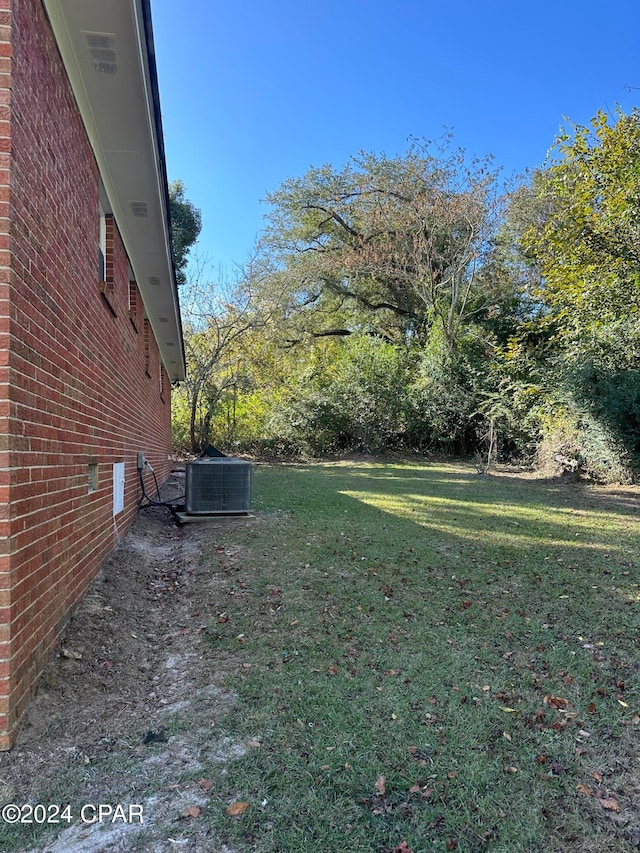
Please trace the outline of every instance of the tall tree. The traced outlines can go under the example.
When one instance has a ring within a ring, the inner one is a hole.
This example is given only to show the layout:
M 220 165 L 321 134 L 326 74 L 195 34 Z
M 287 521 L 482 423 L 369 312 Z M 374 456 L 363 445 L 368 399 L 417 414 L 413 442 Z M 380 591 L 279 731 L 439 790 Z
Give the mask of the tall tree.
M 172 230 L 172 245 L 177 282 L 180 286 L 186 283 L 186 269 L 190 250 L 197 240 L 202 226 L 201 211 L 192 204 L 185 196 L 185 186 L 181 180 L 174 180 L 169 185 L 169 194 L 170 214 Z
M 548 165 L 533 176 L 529 222 L 522 230 L 521 241 L 525 254 L 541 275 L 536 293 L 541 310 L 523 329 L 520 342 L 542 335 L 546 346 L 535 349 L 539 375 L 543 381 L 543 398 L 540 408 L 544 444 L 555 441 L 554 456 L 570 457 L 597 477 L 620 479 L 629 474 L 640 453 L 640 113 L 637 109 L 626 115 L 619 111 L 614 117 L 599 111 L 588 126 L 575 125 L 558 137 Z
M 329 166 L 311 169 L 301 178 L 288 180 L 267 198 L 272 207 L 263 243 L 280 264 L 280 279 L 291 287 L 291 305 L 319 323 L 326 323 L 327 308 L 337 313 L 356 307 L 378 330 L 391 335 L 394 328 L 413 335 L 424 333 L 427 326 L 438 324 L 448 347 L 455 348 L 462 327 L 498 297 L 485 280 L 485 292 L 479 293 L 477 273 L 490 250 L 501 208 L 496 172 L 491 169 L 490 158 L 468 162 L 463 151 L 450 151 L 449 140 L 435 154 L 429 144 L 415 141 L 405 155 L 398 157 L 363 153 L 351 159 L 340 172 Z M 322 326 L 315 325 L 314 334 L 322 332 Z
M 629 320 L 636 321 L 640 316 L 640 114 L 636 108 L 629 116 L 619 112 L 613 120 L 604 112 L 598 112 L 589 126 L 575 126 L 560 136 L 553 151 L 555 155 L 547 169 L 537 175 L 535 185 L 538 209 L 544 212 L 543 217 L 534 217 L 523 237 L 524 247 L 540 267 L 543 279 L 538 295 L 551 312 L 565 337 L 575 339 L 599 332 L 604 326 Z
M 240 368 L 243 358 L 243 345 L 246 337 L 266 327 L 278 305 L 269 305 L 265 299 L 256 299 L 256 289 L 265 275 L 260 258 L 251 258 L 244 267 L 236 270 L 234 279 L 207 280 L 201 268 L 181 293 L 181 303 L 187 364 L 187 375 L 182 387 L 188 410 L 188 437 L 192 452 L 199 452 L 211 440 L 210 427 L 221 400 L 242 379 Z

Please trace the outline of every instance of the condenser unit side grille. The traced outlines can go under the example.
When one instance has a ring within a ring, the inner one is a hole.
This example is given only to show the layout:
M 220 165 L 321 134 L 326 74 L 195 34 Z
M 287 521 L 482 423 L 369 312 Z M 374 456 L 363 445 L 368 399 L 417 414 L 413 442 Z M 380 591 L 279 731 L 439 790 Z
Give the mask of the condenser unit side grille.
M 185 509 L 187 514 L 211 514 L 248 513 L 251 508 L 252 474 L 252 464 L 243 460 L 228 458 L 199 459 L 186 465 L 186 486 Z

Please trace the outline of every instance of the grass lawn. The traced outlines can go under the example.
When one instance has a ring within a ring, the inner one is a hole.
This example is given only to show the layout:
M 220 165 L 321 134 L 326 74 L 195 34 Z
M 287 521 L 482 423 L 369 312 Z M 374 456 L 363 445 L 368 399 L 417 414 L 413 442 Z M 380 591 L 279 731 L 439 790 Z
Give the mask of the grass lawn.
M 231 714 L 216 721 L 216 729 L 250 744 L 247 753 L 221 773 L 209 767 L 213 786 L 204 819 L 212 821 L 219 837 L 235 851 L 377 851 L 638 851 L 640 843 L 640 556 L 637 491 L 555 483 L 506 474 L 479 476 L 473 468 L 458 464 L 379 464 L 363 463 L 257 466 L 255 480 L 256 522 L 213 542 L 204 557 L 221 580 L 219 614 L 213 614 L 206 630 L 211 665 L 223 668 L 238 699 Z

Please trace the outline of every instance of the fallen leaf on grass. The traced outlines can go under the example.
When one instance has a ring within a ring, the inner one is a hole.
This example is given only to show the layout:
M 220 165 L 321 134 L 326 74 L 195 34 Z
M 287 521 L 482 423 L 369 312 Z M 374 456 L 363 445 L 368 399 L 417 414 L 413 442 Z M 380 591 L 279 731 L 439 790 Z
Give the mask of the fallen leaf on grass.
M 257 748 L 261 747 L 261 742 L 257 740 L 249 740 L 247 743 L 248 746 L 252 748 Z
M 386 792 L 386 778 L 384 775 L 380 775 L 376 781 L 375 786 L 376 793 L 380 796 L 384 796 Z
M 632 725 L 636 725 L 640 724 L 640 715 L 636 713 L 632 716 L 631 721 L 634 724 Z
M 620 809 L 619 805 L 616 799 L 611 797 L 609 798 L 598 798 L 599 803 L 603 809 L 619 813 Z
M 458 849 L 458 841 L 455 837 L 450 837 L 446 839 L 446 850 L 453 851 Z
M 592 789 L 580 783 L 581 784 L 578 784 L 576 788 L 577 792 L 585 796 L 591 796 L 592 794 Z
M 186 808 L 181 812 L 181 816 L 185 818 L 198 818 L 201 813 L 201 807 L 194 805 Z
M 603 778 L 601 774 L 597 772 L 593 772 L 595 773 L 592 773 L 592 778 L 599 783 L 603 783 Z
M 209 779 L 201 779 L 198 783 L 199 787 L 205 792 L 209 792 L 213 786 L 213 781 Z
M 226 810 L 227 815 L 232 817 L 236 817 L 240 816 L 246 812 L 250 807 L 249 802 L 237 801 L 228 806 Z
M 413 853 L 412 849 L 411 849 L 406 841 L 403 841 L 393 849 L 393 853 Z
M 559 709 L 568 707 L 570 703 L 567 699 L 557 696 L 551 694 L 543 697 L 543 704 L 551 706 Z
M 506 713 L 515 713 L 517 712 L 516 709 L 511 708 L 506 706 L 501 706 L 501 710 Z

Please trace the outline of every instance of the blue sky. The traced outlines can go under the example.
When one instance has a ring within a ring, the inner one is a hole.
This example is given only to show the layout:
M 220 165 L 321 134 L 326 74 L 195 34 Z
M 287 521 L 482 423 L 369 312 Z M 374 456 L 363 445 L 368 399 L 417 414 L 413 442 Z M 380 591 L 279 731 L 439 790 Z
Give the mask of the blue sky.
M 452 3 L 411 0 L 297 0 L 235 0 L 151 0 L 169 179 L 183 179 L 187 196 L 202 210 L 203 227 L 198 254 L 228 276 L 249 257 L 267 208 L 260 202 L 287 178 L 301 175 L 310 167 L 330 163 L 339 168 L 360 149 L 396 155 L 406 150 L 409 136 L 437 139 L 449 127 L 456 143 L 472 155 L 492 154 L 507 175 L 540 165 L 565 119 L 585 124 L 598 108 L 613 111 L 618 103 L 626 112 L 640 103 L 639 0 L 555 0 L 462 0 Z

